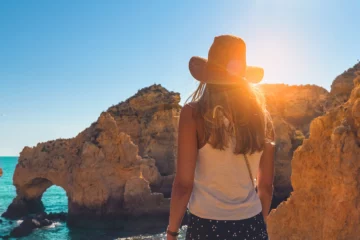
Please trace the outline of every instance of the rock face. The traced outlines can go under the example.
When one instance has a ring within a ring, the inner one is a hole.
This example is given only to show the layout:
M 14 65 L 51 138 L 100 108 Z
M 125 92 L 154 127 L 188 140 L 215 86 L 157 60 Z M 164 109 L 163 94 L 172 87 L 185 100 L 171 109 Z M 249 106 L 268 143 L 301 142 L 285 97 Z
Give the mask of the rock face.
M 308 135 L 310 122 L 315 118 L 324 114 L 324 106 L 327 100 L 329 94 L 327 90 L 321 87 L 314 85 L 305 85 L 293 86 L 282 84 L 264 84 L 259 87 L 264 93 L 266 98 L 268 110 L 271 114 L 273 118 L 279 117 L 299 130 L 306 136 Z
M 52 185 L 60 186 L 66 191 L 68 198 L 68 224 L 73 225 L 88 225 L 87 220 L 99 220 L 106 227 L 118 227 L 129 228 L 139 226 L 139 224 L 127 224 L 129 219 L 138 220 L 142 215 L 168 219 L 169 199 L 165 199 L 163 194 L 151 192 L 151 187 L 160 188 L 171 176 L 162 177 L 156 166 L 162 166 L 165 172 L 174 172 L 173 165 L 169 164 L 162 164 L 163 159 L 157 161 L 148 155 L 164 153 L 164 156 L 170 156 L 168 149 L 161 149 L 166 147 L 173 150 L 175 143 L 173 139 L 176 135 L 175 120 L 171 119 L 178 110 L 179 94 L 166 92 L 161 86 L 156 85 L 145 89 L 125 102 L 111 108 L 106 112 L 102 113 L 98 120 L 85 130 L 72 139 L 60 139 L 39 144 L 34 148 L 25 147 L 20 155 L 13 178 L 13 181 L 18 194 L 3 216 L 9 218 L 18 218 L 28 214 L 42 212 L 44 207 L 41 201 L 42 194 Z M 147 153 L 148 157 L 140 157 L 138 147 L 133 142 L 130 136 L 122 131 L 126 128 L 133 134 L 142 147 L 143 154 Z M 155 224 L 157 220 L 149 223 Z M 149 138 L 144 136 L 149 133 Z M 168 160 L 174 162 L 174 158 Z M 139 130 L 140 126 L 145 128 Z
M 311 120 L 325 113 L 324 106 L 327 100 L 329 93 L 324 88 L 313 85 L 295 86 L 291 86 L 283 84 L 265 84 L 260 86 L 265 95 L 268 109 L 272 117 L 276 135 L 276 149 L 274 186 L 275 206 L 277 201 L 281 201 L 287 198 L 292 190 L 291 179 L 291 160 L 295 149 L 302 144 L 303 140 L 309 135 L 309 127 Z
M 345 104 L 330 109 L 327 114 L 312 121 L 310 128 L 310 136 L 295 153 L 292 162 L 292 183 L 294 190 L 289 199 L 271 212 L 268 221 L 268 229 L 271 239 L 275 240 L 298 239 L 359 239 L 360 233 L 360 209 L 359 205 L 360 199 L 360 193 L 359 189 L 360 181 L 359 175 L 360 171 L 360 76 L 354 80 L 354 86 L 349 99 Z M 333 86 L 343 85 L 337 82 Z
M 179 93 L 170 92 L 159 85 L 155 85 L 142 89 L 135 95 L 124 102 L 109 108 L 107 112 L 113 116 L 120 130 L 130 135 L 132 140 L 139 148 L 139 154 L 142 156 L 148 156 L 156 160 L 156 165 L 162 175 L 170 175 L 174 173 L 175 169 L 175 161 L 177 145 L 177 130 L 178 118 L 181 107 L 179 104 L 180 100 Z
M 356 72 L 360 70 L 360 62 L 347 70 L 342 74 L 337 77 L 336 77 L 331 86 L 330 97 L 330 98 L 327 104 L 327 108 L 330 109 L 334 107 L 338 106 L 346 102 L 347 101 L 354 86 L 354 85 L 353 81 L 356 76 Z
M 20 156 L 14 176 L 14 184 L 17 190 L 17 196 L 4 214 L 7 218 L 18 218 L 31 213 L 44 212 L 44 207 L 41 201 L 41 196 L 46 189 L 53 185 L 61 186 L 67 193 L 69 210 L 69 224 L 75 224 L 77 220 L 85 225 L 84 219 L 110 219 L 114 217 L 121 220 L 134 216 L 149 215 L 167 215 L 169 200 L 163 197 L 170 197 L 175 165 L 178 116 L 181 108 L 179 104 L 180 98 L 179 94 L 168 91 L 159 85 L 153 85 L 140 91 L 132 97 L 121 103 L 111 107 L 92 125 L 73 139 L 60 139 L 39 144 L 33 148 L 25 147 Z M 290 179 L 291 173 L 291 159 L 293 151 L 301 144 L 304 137 L 308 135 L 308 127 L 310 120 L 323 113 L 322 105 L 328 93 L 324 89 L 314 86 L 290 86 L 278 85 L 262 85 L 268 102 L 269 110 L 272 114 L 277 135 L 277 147 L 275 190 L 276 197 L 280 199 L 286 198 L 292 190 Z
M 143 230 L 142 223 L 126 225 L 127 220 L 137 220 L 144 216 L 168 220 L 169 200 L 163 197 L 169 197 L 176 160 L 178 116 L 181 108 L 179 104 L 180 98 L 179 94 L 170 92 L 157 84 L 139 91 L 136 95 L 104 112 L 95 123 L 72 139 L 60 139 L 39 144 L 34 148 L 25 147 L 20 155 L 13 179 L 18 194 L 3 216 L 9 218 L 19 218 L 28 214 L 43 212 L 44 206 L 41 201 L 42 194 L 52 185 L 59 185 L 66 191 L 68 198 L 68 221 L 70 225 L 90 226 L 88 221 L 97 220 L 105 227 L 119 227 L 128 228 L 135 226 Z M 336 185 L 336 181 L 345 181 L 346 160 L 355 150 L 348 146 L 347 142 L 354 143 L 360 133 L 358 129 L 354 138 L 351 134 L 356 127 L 357 107 L 360 103 L 356 99 L 360 94 L 359 89 L 353 91 L 351 100 L 342 107 L 336 107 L 333 96 L 343 84 L 337 80 L 330 95 L 325 89 L 315 86 L 291 86 L 279 84 L 261 86 L 267 100 L 268 108 L 273 118 L 276 133 L 275 198 L 286 199 L 294 187 L 295 191 L 291 200 L 279 207 L 279 211 L 272 213 L 269 228 L 273 236 L 277 237 L 279 233 L 274 224 L 281 214 L 288 214 L 286 209 L 295 206 L 303 212 L 301 201 L 305 201 L 313 190 L 323 196 L 324 191 L 330 198 L 335 190 L 347 194 L 348 188 L 347 184 Z M 341 168 L 330 170 L 335 172 L 338 179 L 329 173 L 318 173 L 331 166 L 330 162 L 339 158 Z M 310 123 L 314 118 L 324 115 L 327 110 L 328 115 L 321 117 L 324 127 L 314 121 L 310 129 Z M 324 136 L 340 125 L 334 133 L 341 132 L 329 139 Z M 302 143 L 303 145 L 297 152 L 292 164 L 293 153 Z M 344 144 L 338 150 L 336 141 Z M 316 153 L 312 150 L 321 146 L 321 150 Z M 326 178 L 326 185 L 317 182 Z M 279 220 L 279 227 L 288 223 Z M 300 182 L 300 178 L 315 182 Z M 153 225 L 161 221 L 147 221 Z M 334 201 L 325 207 L 334 207 Z M 354 167 L 349 173 L 356 169 L 355 163 L 351 162 Z M 313 201 L 321 202 L 320 196 Z M 287 220 L 292 217 L 297 216 L 289 214 Z M 323 130 L 317 131 L 318 124 Z M 325 150 L 328 145 L 332 151 Z M 342 134 L 347 137 L 335 137 Z M 290 176 L 294 182 L 292 186 Z M 345 94 L 345 90 L 340 93 Z

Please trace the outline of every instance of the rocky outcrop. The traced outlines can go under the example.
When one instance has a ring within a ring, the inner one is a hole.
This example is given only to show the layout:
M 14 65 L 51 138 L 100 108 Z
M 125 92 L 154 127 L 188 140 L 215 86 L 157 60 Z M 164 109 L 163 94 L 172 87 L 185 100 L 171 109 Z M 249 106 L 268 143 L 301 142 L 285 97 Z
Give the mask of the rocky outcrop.
M 66 221 L 67 215 L 66 213 L 53 214 L 51 213 L 49 214 L 43 213 L 37 215 L 33 217 L 25 217 L 22 221 L 19 226 L 15 227 L 11 232 L 9 236 L 10 237 L 18 238 L 26 236 L 32 233 L 32 231 L 38 228 L 48 227 L 52 225 L 55 221 Z
M 359 189 L 360 181 L 359 175 L 360 171 L 360 76 L 354 80 L 354 86 L 349 99 L 346 103 L 329 110 L 327 114 L 312 121 L 310 128 L 310 137 L 296 150 L 292 163 L 292 183 L 294 190 L 289 199 L 281 204 L 277 209 L 272 211 L 268 219 L 268 229 L 271 239 L 275 240 L 300 239 L 347 239 L 359 239 L 360 233 L 360 209 L 359 205 L 360 199 L 360 193 Z M 332 85 L 337 86 L 338 82 Z
M 356 72 L 360 70 L 360 62 L 356 64 L 351 68 L 350 68 L 343 73 L 336 77 L 331 86 L 331 89 L 329 98 L 326 104 L 326 110 L 330 110 L 335 107 L 344 104 L 349 98 L 351 92 L 354 86 L 354 85 L 353 81 L 356 76 Z
M 325 113 L 324 106 L 327 100 L 328 92 L 324 88 L 313 85 L 295 86 L 291 86 L 283 84 L 265 84 L 259 86 L 265 95 L 268 109 L 272 117 L 276 135 L 276 148 L 275 167 L 274 190 L 274 202 L 273 207 L 276 207 L 277 203 L 287 198 L 292 190 L 291 179 L 291 160 L 295 149 L 301 145 L 303 141 L 308 135 L 310 122 L 315 118 Z
M 0 178 L 3 174 L 3 171 L 1 167 L 0 170 Z
M 352 67 L 345 71 L 337 77 L 336 77 L 331 86 L 331 94 L 334 95 L 338 94 L 338 95 L 342 94 L 346 94 L 349 97 L 352 90 L 354 86 L 354 79 L 357 75 L 357 72 L 360 71 L 360 62 L 359 62 Z
M 259 87 L 264 92 L 266 99 L 267 107 L 273 118 L 279 117 L 299 130 L 306 136 L 308 136 L 310 122 L 315 118 L 324 114 L 324 106 L 327 100 L 329 94 L 327 90 L 321 87 L 314 85 L 298 85 L 300 86 L 281 84 L 264 84 Z
M 162 175 L 170 175 L 174 173 L 175 169 L 175 161 L 177 145 L 177 130 L 178 118 L 181 107 L 179 104 L 180 100 L 179 93 L 170 92 L 158 84 L 142 89 L 132 97 L 121 103 L 111 107 L 106 111 L 114 117 L 120 130 L 130 135 L 131 139 L 139 148 L 139 156 L 148 156 L 154 159 L 157 167 Z
M 181 108 L 179 104 L 180 98 L 179 94 L 168 91 L 159 85 L 154 85 L 139 91 L 136 95 L 121 103 L 111 107 L 99 117 L 98 121 L 72 139 L 60 139 L 39 144 L 34 148 L 25 147 L 22 152 L 13 178 L 17 191 L 17 196 L 4 214 L 7 218 L 18 218 L 31 213 L 44 212 L 44 206 L 41 201 L 42 193 L 52 185 L 58 185 L 66 191 L 68 197 L 69 215 L 68 220 L 70 225 L 92 226 L 88 221 L 97 220 L 105 227 L 126 226 L 135 226 L 144 229 L 141 222 L 126 224 L 130 219 L 136 221 L 145 216 L 167 220 L 170 194 L 176 160 L 176 146 L 178 117 Z M 275 198 L 285 200 L 293 189 L 291 182 L 293 153 L 309 135 L 309 128 L 311 120 L 328 112 L 329 93 L 323 88 L 311 85 L 301 86 L 290 86 L 282 84 L 266 85 L 260 85 L 266 96 L 268 108 L 273 118 L 276 135 L 275 190 Z M 151 224 L 160 224 L 162 221 L 147 221 Z
M 178 116 L 181 108 L 179 104 L 180 98 L 178 93 L 169 92 L 159 85 L 155 85 L 142 89 L 132 97 L 123 102 L 111 107 L 92 125 L 73 139 L 60 139 L 39 144 L 33 148 L 26 147 L 22 152 L 14 176 L 14 181 L 18 195 L 3 216 L 10 218 L 18 218 L 31 213 L 44 212 L 44 207 L 41 201 L 41 196 L 46 189 L 53 185 L 61 186 L 67 193 L 69 201 L 69 223 L 75 223 L 79 219 L 86 225 L 83 219 L 101 219 L 121 216 L 125 219 L 146 214 L 166 215 L 170 195 L 175 169 L 175 163 Z M 290 181 L 291 171 L 291 159 L 293 151 L 300 145 L 307 134 L 309 121 L 319 115 L 323 114 L 322 105 L 328 92 L 320 87 L 312 86 L 290 86 L 278 85 L 261 85 L 267 97 L 269 110 L 272 114 L 277 135 L 276 139 L 277 147 L 275 187 L 275 196 L 281 200 L 287 198 L 292 189 Z
M 138 148 L 131 140 L 130 136 L 122 132 L 113 116 L 105 111 L 94 124 L 73 139 L 60 139 L 39 144 L 34 148 L 25 147 L 21 153 L 14 173 L 13 180 L 17 193 L 16 197 L 3 216 L 9 218 L 18 218 L 26 214 L 40 212 L 44 210 L 41 200 L 42 194 L 52 185 L 60 186 L 66 191 L 68 199 L 68 224 L 73 225 L 82 225 L 91 226 L 88 221 L 95 220 L 100 220 L 104 227 L 121 227 L 125 228 L 133 226 L 129 219 L 137 219 L 141 216 L 164 217 L 168 215 L 169 201 L 160 193 L 152 193 L 149 185 L 157 185 L 162 182 L 162 178 L 155 165 L 155 160 L 151 158 L 143 158 L 138 155 Z M 158 221 L 147 221 L 151 225 Z

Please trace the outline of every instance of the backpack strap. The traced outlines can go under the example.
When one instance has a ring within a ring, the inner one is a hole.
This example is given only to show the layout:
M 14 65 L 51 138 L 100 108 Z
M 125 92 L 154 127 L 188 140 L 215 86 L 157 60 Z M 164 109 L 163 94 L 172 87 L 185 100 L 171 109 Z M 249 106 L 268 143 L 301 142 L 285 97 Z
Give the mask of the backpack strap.
M 247 167 L 250 179 L 252 184 L 255 190 L 255 188 L 254 179 L 252 174 L 250 165 L 246 154 L 243 154 Z

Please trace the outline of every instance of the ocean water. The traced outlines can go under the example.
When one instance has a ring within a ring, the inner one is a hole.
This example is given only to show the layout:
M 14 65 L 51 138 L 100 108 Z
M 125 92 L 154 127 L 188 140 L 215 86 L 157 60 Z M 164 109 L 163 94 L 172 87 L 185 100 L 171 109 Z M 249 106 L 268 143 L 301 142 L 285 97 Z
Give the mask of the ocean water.
M 128 237 L 129 233 L 124 233 L 120 231 L 108 230 L 80 229 L 67 227 L 66 223 L 62 222 L 58 222 L 46 228 L 37 229 L 28 236 L 20 239 L 25 240 L 101 240 L 105 240 L 116 239 L 120 240 L 129 239 L 150 239 L 159 240 L 166 239 L 164 232 L 156 235 L 141 235 Z M 0 157 L 0 166 L 3 170 L 3 175 L 0 179 L 0 215 L 5 211 L 16 195 L 15 188 L 12 183 L 12 178 L 17 162 L 18 157 Z M 67 212 L 67 197 L 65 192 L 61 187 L 51 186 L 43 195 L 42 200 L 45 206 L 47 212 Z M 19 224 L 19 221 L 12 221 L 12 222 L 0 217 L 3 221 L 0 225 L 0 236 L 9 234 L 11 230 Z M 185 226 L 181 232 L 179 239 L 184 239 L 184 235 L 186 228 Z M 126 238 L 121 236 L 127 236 Z

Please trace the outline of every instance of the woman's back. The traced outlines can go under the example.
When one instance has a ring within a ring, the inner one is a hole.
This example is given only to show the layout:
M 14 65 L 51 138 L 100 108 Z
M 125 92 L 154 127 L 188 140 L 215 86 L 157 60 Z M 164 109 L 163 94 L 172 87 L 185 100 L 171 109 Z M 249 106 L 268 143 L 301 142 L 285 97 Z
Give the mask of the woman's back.
M 254 188 L 244 156 L 243 154 L 234 155 L 234 144 L 230 143 L 230 146 L 224 150 L 215 149 L 211 145 L 207 143 L 198 151 L 198 158 L 196 163 L 194 183 L 192 194 L 189 201 L 189 212 L 203 218 L 219 220 L 236 220 L 249 218 L 261 212 L 261 202 Z M 262 152 L 257 152 L 247 156 L 250 168 L 253 176 L 257 175 Z

